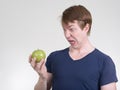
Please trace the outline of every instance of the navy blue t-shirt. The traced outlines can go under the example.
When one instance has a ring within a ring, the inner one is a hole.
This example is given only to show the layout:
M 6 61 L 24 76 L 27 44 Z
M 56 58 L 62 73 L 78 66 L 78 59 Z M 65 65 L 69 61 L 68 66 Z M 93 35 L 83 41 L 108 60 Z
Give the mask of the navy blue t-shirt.
M 117 82 L 117 80 L 115 66 L 111 58 L 107 55 L 103 53 L 97 49 L 96 49 L 90 53 L 86 56 L 79 60 L 73 60 L 69 55 L 69 48 L 66 48 L 66 49 L 58 51 L 53 52 L 48 56 L 46 64 L 47 67 L 47 71 L 53 74 L 52 86 L 52 90 L 100 90 L 100 87 L 103 85 L 113 82 Z

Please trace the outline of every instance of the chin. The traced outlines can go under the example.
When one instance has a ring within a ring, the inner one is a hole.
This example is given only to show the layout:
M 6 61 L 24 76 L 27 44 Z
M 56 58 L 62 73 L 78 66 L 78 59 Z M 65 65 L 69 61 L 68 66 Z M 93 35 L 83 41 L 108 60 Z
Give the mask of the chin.
M 74 45 L 75 46 L 71 45 L 71 48 L 76 49 L 80 48 L 79 47 Z

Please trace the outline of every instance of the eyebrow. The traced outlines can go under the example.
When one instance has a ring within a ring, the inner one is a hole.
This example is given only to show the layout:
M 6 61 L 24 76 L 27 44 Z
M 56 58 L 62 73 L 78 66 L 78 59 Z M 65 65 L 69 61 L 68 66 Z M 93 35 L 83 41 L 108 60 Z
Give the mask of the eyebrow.
M 70 28 L 73 26 L 75 25 L 69 24 L 71 25 L 67 24 L 66 23 L 65 27 Z M 65 31 L 65 28 L 64 29 Z
M 74 25 L 69 25 L 66 27 L 70 28 Z

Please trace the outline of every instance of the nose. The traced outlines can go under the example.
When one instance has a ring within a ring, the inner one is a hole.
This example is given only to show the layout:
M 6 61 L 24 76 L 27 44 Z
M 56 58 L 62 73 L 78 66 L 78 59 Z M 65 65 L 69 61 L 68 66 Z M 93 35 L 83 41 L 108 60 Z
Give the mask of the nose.
M 68 38 L 72 35 L 71 34 L 68 30 L 65 30 L 64 33 L 65 37 Z

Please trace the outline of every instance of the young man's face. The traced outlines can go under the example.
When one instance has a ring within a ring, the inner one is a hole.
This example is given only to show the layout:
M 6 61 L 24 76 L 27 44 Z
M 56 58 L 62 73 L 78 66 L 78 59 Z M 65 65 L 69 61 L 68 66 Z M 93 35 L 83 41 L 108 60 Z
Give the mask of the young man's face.
M 70 43 L 71 47 L 76 48 L 80 48 L 81 46 L 85 41 L 87 37 L 87 34 L 88 30 L 86 30 L 86 28 L 81 29 L 79 25 L 78 26 L 78 22 L 76 19 L 74 22 L 70 22 L 67 24 L 65 24 L 63 23 L 64 34 L 68 42 Z

